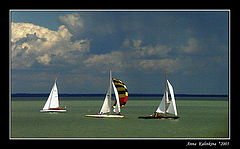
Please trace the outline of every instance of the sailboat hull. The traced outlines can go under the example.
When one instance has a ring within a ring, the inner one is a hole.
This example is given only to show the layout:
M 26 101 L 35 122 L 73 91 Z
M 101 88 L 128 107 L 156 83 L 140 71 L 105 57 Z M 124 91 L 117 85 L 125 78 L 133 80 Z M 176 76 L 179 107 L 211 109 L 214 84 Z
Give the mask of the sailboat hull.
M 121 118 L 125 117 L 122 115 L 115 115 L 101 114 L 94 114 L 90 115 L 85 115 L 86 117 L 90 117 L 103 118 Z
M 137 117 L 139 118 L 144 119 L 163 119 L 161 118 L 166 119 L 177 119 L 180 117 L 176 116 L 164 116 L 160 115 L 158 116 L 147 116 L 143 117 L 145 116 L 141 117 Z
M 63 112 L 66 112 L 68 110 L 60 109 L 62 110 L 57 110 L 53 109 L 55 110 L 40 110 L 40 112 L 61 112 L 59 113 Z

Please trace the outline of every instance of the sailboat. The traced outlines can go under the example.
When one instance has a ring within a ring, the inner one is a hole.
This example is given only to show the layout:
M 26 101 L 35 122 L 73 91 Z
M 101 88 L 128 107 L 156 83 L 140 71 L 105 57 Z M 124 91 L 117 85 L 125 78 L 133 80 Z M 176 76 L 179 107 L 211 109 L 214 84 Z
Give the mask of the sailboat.
M 165 79 L 166 83 L 165 84 L 165 91 L 160 104 L 157 109 L 152 115 L 143 117 L 139 117 L 137 118 L 150 119 L 159 119 L 164 118 L 171 119 L 175 119 L 179 118 L 178 115 L 177 111 L 175 98 L 174 95 L 174 91 L 172 86 L 169 80 Z M 169 91 L 170 93 L 170 99 L 169 96 Z
M 125 116 L 120 113 L 122 108 L 124 107 L 128 99 L 128 91 L 126 85 L 121 81 L 117 79 L 113 78 L 112 79 L 111 69 L 110 71 L 110 75 L 108 91 L 107 91 L 103 104 L 99 113 L 95 114 L 85 115 L 87 117 L 107 118 L 122 118 Z M 111 104 L 112 88 L 113 88 L 116 100 L 113 106 Z M 112 109 L 113 107 L 113 111 Z M 111 113 L 112 111 L 112 115 Z
M 66 112 L 66 109 L 59 107 L 58 91 L 56 82 L 56 78 L 55 81 L 49 96 L 42 110 L 39 111 L 42 112 Z

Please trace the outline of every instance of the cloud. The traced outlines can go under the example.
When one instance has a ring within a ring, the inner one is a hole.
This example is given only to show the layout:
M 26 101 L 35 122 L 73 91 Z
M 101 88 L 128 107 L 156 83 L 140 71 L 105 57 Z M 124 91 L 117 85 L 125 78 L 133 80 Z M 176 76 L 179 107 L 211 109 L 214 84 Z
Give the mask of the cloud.
M 11 53 L 12 59 L 12 68 L 21 69 L 27 68 L 33 66 L 34 64 L 47 65 L 58 62 L 75 64 L 79 62 L 79 61 L 85 53 L 89 52 L 90 41 L 86 39 L 71 41 L 72 35 L 67 28 L 63 25 L 59 26 L 58 31 L 53 31 L 43 27 L 28 23 L 16 23 L 12 22 L 11 25 L 11 45 L 12 49 Z
M 96 70 L 100 70 L 112 68 L 116 69 L 117 72 L 126 71 L 136 70 L 145 71 L 166 71 L 170 73 L 176 72 L 181 70 L 182 74 L 189 74 L 193 72 L 198 72 L 194 69 L 197 67 L 198 68 L 206 67 L 208 63 L 214 63 L 214 59 L 211 57 L 205 58 L 199 57 L 195 57 L 188 54 L 199 52 L 200 48 L 199 41 L 195 38 L 189 38 L 186 43 L 179 46 L 182 48 L 180 53 L 176 47 L 160 44 L 145 44 L 145 41 L 141 40 L 131 39 L 127 39 L 123 40 L 122 44 L 122 48 L 116 50 L 112 50 L 109 53 L 92 55 L 85 60 L 84 63 L 86 67 L 91 68 Z
M 193 53 L 197 51 L 199 51 L 200 48 L 199 45 L 200 47 L 199 42 L 198 40 L 194 38 L 190 38 L 189 40 L 188 38 L 187 45 L 181 46 L 180 49 L 182 52 L 187 53 Z
M 169 59 L 165 58 L 167 59 L 150 60 L 143 60 L 138 63 L 138 65 L 139 67 L 144 69 L 147 70 L 162 70 L 168 72 L 173 72 L 181 68 L 182 67 L 181 62 L 181 60 L 177 59 Z
M 91 54 L 90 47 L 90 39 L 71 40 L 74 35 L 69 30 L 70 26 L 77 28 L 79 27 L 83 29 L 84 25 L 80 23 L 81 21 L 80 16 L 75 14 L 71 14 L 60 17 L 63 23 L 65 20 L 65 25 L 62 25 L 55 31 L 29 23 L 11 23 L 12 34 L 11 36 L 12 54 L 12 69 L 25 69 L 35 65 L 50 66 L 55 66 L 59 65 L 69 67 L 74 65 L 81 69 L 95 70 L 101 72 L 105 72 L 111 69 L 116 72 L 120 72 L 128 70 L 137 70 L 150 71 L 148 70 L 156 71 L 161 70 L 171 72 L 177 71 L 181 69 L 185 70 L 192 69 L 195 64 L 200 65 L 201 60 L 197 60 L 187 54 L 199 52 L 200 50 L 200 42 L 195 38 L 189 38 L 186 42 L 179 46 L 178 51 L 175 46 L 170 46 L 166 44 L 158 44 L 160 43 L 152 44 L 148 43 L 147 40 L 131 39 L 127 38 L 122 42 L 122 46 L 115 50 L 107 49 L 108 53 L 100 54 Z M 175 56 L 171 54 L 175 52 Z
M 77 34 L 81 33 L 84 29 L 84 22 L 81 16 L 79 15 L 81 14 L 75 13 L 71 13 L 73 14 L 68 14 L 63 16 L 59 16 L 59 18 L 60 22 L 64 24 L 66 27 L 67 25 L 67 27 L 72 34 Z
M 107 70 L 111 69 L 116 72 L 120 72 L 121 71 L 125 68 L 123 56 L 124 56 L 122 52 L 118 51 L 112 51 L 112 52 L 105 54 L 93 55 L 89 56 L 89 58 L 84 61 L 85 67 L 89 68 L 93 68 L 101 71 L 102 72 L 109 71 Z
M 173 57 L 171 58 L 170 59 L 168 55 L 170 51 L 171 53 L 172 48 L 171 48 L 166 45 L 162 45 L 158 44 L 154 45 L 143 45 L 143 41 L 141 40 L 127 39 L 123 41 L 122 46 L 124 48 L 115 51 L 111 51 L 110 53 L 94 55 L 90 56 L 89 58 L 84 61 L 85 66 L 89 68 L 99 69 L 102 70 L 107 67 L 106 71 L 110 68 L 115 69 L 115 71 L 119 72 L 129 70 L 162 70 L 166 70 L 170 72 L 176 71 L 180 68 L 181 62 L 179 59 Z
M 148 71 L 149 70 L 163 70 L 171 72 L 174 71 L 178 70 L 180 67 L 179 60 L 177 59 L 173 56 L 169 56 L 170 52 L 172 52 L 172 48 L 167 45 L 156 44 L 152 45 L 150 44 L 146 45 L 145 46 L 143 41 L 142 40 L 126 39 L 123 43 L 123 47 L 127 49 L 131 49 L 131 50 L 127 52 L 130 55 L 128 56 L 130 63 L 130 67 L 135 69 Z
M 132 49 L 131 53 L 137 57 L 146 57 L 150 56 L 159 57 L 166 57 L 171 50 L 172 50 L 169 46 L 165 45 L 155 44 L 157 45 L 142 45 L 143 41 L 141 40 L 131 40 L 127 39 L 123 41 L 123 46 L 124 48 L 128 48 Z
M 39 56 L 36 58 L 38 62 L 44 64 L 45 65 L 49 65 L 50 60 L 51 62 L 51 57 L 49 55 L 45 54 L 43 56 Z

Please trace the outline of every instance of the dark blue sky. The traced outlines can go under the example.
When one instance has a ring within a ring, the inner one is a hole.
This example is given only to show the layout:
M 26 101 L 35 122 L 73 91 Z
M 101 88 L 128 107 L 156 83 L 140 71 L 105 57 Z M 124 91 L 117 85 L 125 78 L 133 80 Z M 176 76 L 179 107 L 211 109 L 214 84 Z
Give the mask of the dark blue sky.
M 105 93 L 107 89 L 108 71 L 112 68 L 113 76 L 122 80 L 127 86 L 130 93 L 162 93 L 164 89 L 164 72 L 166 71 L 176 93 L 207 94 L 228 94 L 228 55 L 229 51 L 228 46 L 228 23 L 229 11 L 158 11 L 11 11 L 12 33 L 11 41 L 12 45 L 11 60 L 12 71 L 11 75 L 12 79 L 12 93 L 24 92 L 31 93 L 48 93 L 52 86 L 56 76 L 58 79 L 59 91 L 62 93 Z

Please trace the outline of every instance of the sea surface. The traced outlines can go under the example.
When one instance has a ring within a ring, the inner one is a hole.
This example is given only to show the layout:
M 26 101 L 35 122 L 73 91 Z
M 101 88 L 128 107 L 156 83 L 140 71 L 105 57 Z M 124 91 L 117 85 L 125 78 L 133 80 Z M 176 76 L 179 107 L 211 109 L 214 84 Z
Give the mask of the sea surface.
M 85 117 L 86 114 L 95 114 L 100 111 L 104 98 L 101 94 L 97 96 L 59 97 L 61 106 L 66 106 L 68 111 L 65 113 L 40 113 L 48 97 L 12 97 L 10 103 L 10 138 L 15 139 L 30 138 L 34 139 L 45 138 L 43 139 L 53 138 L 88 139 L 112 138 L 139 139 L 174 139 L 197 138 L 229 138 L 229 104 L 228 97 L 223 96 L 207 97 L 176 97 L 177 110 L 180 118 L 175 120 L 165 119 L 138 119 L 139 116 L 147 116 L 153 113 L 157 108 L 160 103 L 162 96 L 134 96 L 130 96 L 125 108 L 120 109 L 125 118 L 99 118 Z

